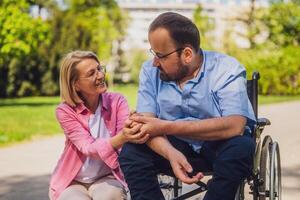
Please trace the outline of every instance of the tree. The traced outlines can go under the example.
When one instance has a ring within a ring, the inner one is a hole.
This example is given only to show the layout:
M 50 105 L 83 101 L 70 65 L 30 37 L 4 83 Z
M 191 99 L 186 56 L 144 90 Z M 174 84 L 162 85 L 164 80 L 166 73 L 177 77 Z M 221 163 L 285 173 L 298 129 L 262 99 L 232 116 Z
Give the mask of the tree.
M 246 39 L 249 43 L 249 49 L 255 48 L 259 43 L 259 38 L 262 38 L 265 31 L 265 27 L 261 19 L 263 14 L 265 10 L 264 8 L 257 8 L 256 5 L 256 0 L 250 0 L 250 5 L 248 9 L 244 9 L 239 12 L 238 17 L 234 18 L 235 23 L 241 23 L 241 25 L 245 28 L 245 32 L 241 33 L 242 32 L 238 33 L 238 35 Z
M 204 13 L 203 9 L 200 3 L 198 5 L 193 14 L 193 20 L 197 27 L 200 33 L 201 42 L 201 46 L 205 48 L 212 48 L 213 44 L 213 39 L 212 34 L 209 33 L 214 29 L 214 27 L 215 25 L 212 19 Z
M 38 47 L 43 43 L 50 42 L 46 39 L 48 38 L 49 27 L 45 24 L 41 18 L 34 18 L 30 15 L 29 8 L 29 4 L 24 0 L 4 0 L 0 2 L 0 69 L 1 73 L 0 84 L 0 97 L 13 96 L 18 94 L 22 95 L 29 94 L 36 91 L 35 84 L 37 85 L 35 77 L 33 74 L 39 72 L 36 65 L 30 65 L 27 58 L 31 55 L 36 54 Z
M 265 25 L 268 29 L 268 40 L 274 45 L 278 47 L 286 47 L 290 45 L 296 46 L 300 46 L 300 5 L 293 3 L 275 3 L 277 4 L 272 4 L 262 19 Z
M 300 50 L 299 46 L 300 28 L 300 12 L 298 4 L 292 3 L 273 2 L 270 6 L 261 12 L 262 15 L 254 19 L 258 21 L 258 23 L 266 36 L 265 41 L 260 44 L 255 43 L 255 39 L 251 49 L 238 49 L 234 51 L 231 51 L 232 55 L 238 58 L 239 61 L 245 65 L 249 75 L 254 71 L 259 71 L 262 75 L 261 79 L 259 83 L 260 94 L 285 95 L 293 95 L 300 94 Z
M 70 0 L 65 2 L 65 9 L 58 9 L 50 10 L 49 24 L 51 25 L 53 33 L 50 46 L 45 46 L 44 49 L 48 49 L 48 61 L 50 70 L 47 71 L 43 77 L 43 94 L 57 94 L 58 90 L 58 66 L 59 61 L 64 54 L 72 50 L 78 49 L 85 50 L 90 50 L 98 54 L 102 63 L 107 63 L 111 56 L 112 43 L 119 38 L 121 38 L 124 33 L 122 17 L 122 13 L 114 1 L 85 0 Z
M 123 20 L 123 16 L 115 1 L 107 0 L 67 0 L 63 1 L 49 0 L 2 0 L 0 3 L 0 91 L 0 97 L 32 95 L 57 95 L 59 91 L 58 85 L 59 69 L 59 62 L 62 56 L 72 50 L 78 49 L 85 50 L 90 50 L 98 54 L 102 63 L 104 63 L 110 59 L 112 42 L 121 38 L 124 33 L 125 24 Z M 33 8 L 38 10 L 37 14 L 33 12 Z M 63 6 L 58 4 L 63 2 Z

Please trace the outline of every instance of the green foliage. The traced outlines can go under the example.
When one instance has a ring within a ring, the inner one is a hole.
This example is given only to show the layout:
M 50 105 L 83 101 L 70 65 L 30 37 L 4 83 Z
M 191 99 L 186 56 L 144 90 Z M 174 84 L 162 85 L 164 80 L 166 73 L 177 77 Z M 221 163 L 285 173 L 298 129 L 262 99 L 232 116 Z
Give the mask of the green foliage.
M 293 95 L 300 94 L 300 48 L 291 46 L 286 48 L 274 49 L 266 48 L 247 50 L 240 50 L 235 56 L 246 66 L 249 76 L 254 71 L 259 71 L 261 75 L 261 78 L 259 82 L 260 94 L 287 95 Z
M 233 44 L 227 45 L 226 52 L 238 58 L 240 62 L 246 66 L 249 76 L 254 71 L 258 71 L 261 73 L 260 88 L 260 93 L 264 95 L 300 95 L 300 5 L 293 3 L 284 3 L 275 1 L 267 8 L 251 12 L 253 21 L 250 25 L 249 30 L 261 30 L 255 33 L 264 33 L 266 37 L 262 44 L 256 43 L 254 38 L 250 37 L 249 40 L 252 38 L 253 43 L 250 49 L 239 49 L 235 46 Z M 225 37 L 231 41 L 230 33 Z
M 193 20 L 197 27 L 200 33 L 201 43 L 201 47 L 205 48 L 206 49 L 211 49 L 213 45 L 212 42 L 214 39 L 210 33 L 214 28 L 215 26 L 214 21 L 206 15 L 203 11 L 201 4 L 198 4 L 198 5 L 193 14 Z
M 136 49 L 128 53 L 127 58 L 127 64 L 131 70 L 130 77 L 131 75 L 131 81 L 134 83 L 138 83 L 139 81 L 139 73 L 142 65 L 148 58 L 148 57 L 144 50 L 140 50 Z
M 269 35 L 268 39 L 273 45 L 283 47 L 291 45 L 300 46 L 300 4 L 290 3 L 279 3 L 275 4 L 272 4 L 270 8 L 266 12 L 262 20 L 268 28 Z
M 58 85 L 59 69 L 59 62 L 62 56 L 71 51 L 77 49 L 94 51 L 99 56 L 101 61 L 107 62 L 111 56 L 112 42 L 121 38 L 125 32 L 126 24 L 124 21 L 123 14 L 117 5 L 115 1 L 107 0 L 72 0 L 62 1 L 64 6 L 58 6 L 58 1 L 54 0 L 2 0 L 0 4 L 0 97 L 31 95 L 56 95 L 59 91 Z M 41 14 L 46 9 L 46 18 L 42 19 Z M 34 8 L 37 11 L 33 13 Z
M 265 30 L 265 26 L 261 19 L 263 14 L 264 14 L 265 9 L 261 7 L 259 8 L 255 7 L 256 1 L 257 0 L 250 0 L 250 3 L 248 8 L 241 9 L 240 11 L 236 11 L 238 12 L 238 16 L 234 18 L 234 23 L 238 23 L 244 30 L 245 31 L 238 31 L 237 35 L 242 37 L 248 41 L 249 43 L 249 47 L 247 48 L 256 48 L 258 42 L 260 37 L 262 37 L 263 33 L 267 30 Z
M 29 4 L 24 0 L 16 1 L 4 0 L 1 2 L 0 13 L 0 67 L 1 75 L 0 82 L 0 96 L 16 96 L 21 88 L 22 82 L 23 80 L 35 85 L 34 79 L 30 74 L 30 72 L 38 71 L 38 66 L 32 64 L 27 58 L 36 54 L 39 46 L 43 43 L 47 44 L 49 42 L 48 38 L 49 34 L 49 28 L 47 24 L 45 24 L 41 18 L 33 18 L 29 13 Z
M 90 50 L 99 55 L 101 62 L 107 63 L 111 56 L 112 42 L 122 36 L 124 27 L 118 26 L 123 22 L 122 14 L 120 10 L 113 1 L 80 0 L 71 0 L 66 2 L 66 10 L 56 9 L 52 9 L 51 16 L 48 23 L 51 25 L 53 36 L 52 34 L 51 44 L 43 47 L 44 51 L 44 56 L 47 60 L 49 70 L 45 72 L 42 78 L 43 94 L 48 95 L 58 94 L 59 61 L 63 55 L 73 50 L 79 49 L 84 50 Z

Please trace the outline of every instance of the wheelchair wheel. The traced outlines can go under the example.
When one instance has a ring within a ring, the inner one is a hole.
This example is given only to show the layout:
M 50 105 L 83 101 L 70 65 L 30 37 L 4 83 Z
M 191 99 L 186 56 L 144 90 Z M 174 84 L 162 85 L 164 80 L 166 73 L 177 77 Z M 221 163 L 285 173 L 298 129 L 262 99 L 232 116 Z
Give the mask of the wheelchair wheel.
M 244 200 L 245 199 L 244 194 L 245 190 L 244 192 L 245 185 L 245 181 L 242 181 L 238 188 L 236 193 L 235 196 L 234 200 Z
M 170 176 L 164 175 L 158 175 L 158 181 L 162 192 L 166 200 L 170 200 L 181 195 L 182 193 L 182 185 L 181 181 L 176 178 Z
M 281 168 L 280 161 L 279 148 L 277 143 L 272 141 L 271 137 L 267 135 L 264 139 L 262 148 L 260 164 L 260 168 L 259 177 L 260 181 L 259 190 L 259 200 L 281 200 Z
M 271 154 L 272 152 L 271 161 L 271 165 L 270 176 L 271 174 L 270 181 L 271 185 L 270 186 L 270 199 L 273 200 L 281 200 L 281 192 L 282 188 L 281 181 L 281 166 L 280 155 L 279 146 L 277 142 L 274 142 L 272 146 L 272 149 Z

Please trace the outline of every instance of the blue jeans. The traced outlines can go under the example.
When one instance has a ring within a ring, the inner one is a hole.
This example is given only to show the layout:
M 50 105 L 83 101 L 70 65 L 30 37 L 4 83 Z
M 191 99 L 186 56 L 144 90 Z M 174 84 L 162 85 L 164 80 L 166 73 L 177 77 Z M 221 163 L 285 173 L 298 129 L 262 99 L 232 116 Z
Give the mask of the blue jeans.
M 245 136 L 237 136 L 226 140 L 212 141 L 205 141 L 199 154 L 193 151 L 189 144 L 170 135 L 168 138 L 172 145 L 186 156 L 193 167 L 194 171 L 198 171 L 202 172 L 213 171 L 213 176 L 208 186 L 208 190 L 203 200 L 233 200 L 237 189 L 241 181 L 250 175 L 252 167 L 253 156 L 255 148 L 255 144 L 252 138 Z M 123 147 L 119 157 L 119 161 L 130 191 L 132 200 L 164 200 L 164 199 L 157 180 L 157 174 L 162 173 L 172 173 L 171 167 L 169 161 L 164 158 L 153 151 L 145 144 L 138 144 L 126 143 Z

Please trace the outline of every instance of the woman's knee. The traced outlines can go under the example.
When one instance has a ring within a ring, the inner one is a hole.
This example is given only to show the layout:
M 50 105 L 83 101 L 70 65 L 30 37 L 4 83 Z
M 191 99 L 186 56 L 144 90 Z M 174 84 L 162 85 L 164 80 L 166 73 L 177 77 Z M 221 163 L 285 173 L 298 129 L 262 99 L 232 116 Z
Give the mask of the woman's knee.
M 127 199 L 127 195 L 125 190 L 121 184 L 121 183 L 116 180 L 116 179 L 108 177 L 108 178 L 101 179 L 90 186 L 89 190 L 90 196 L 91 196 L 93 200 L 100 200 L 104 199 L 115 200 L 123 200 Z
M 83 186 L 81 185 L 77 185 L 71 185 L 64 190 L 60 195 L 58 199 L 59 200 L 67 200 L 71 199 L 78 200 L 90 200 L 87 189 Z

